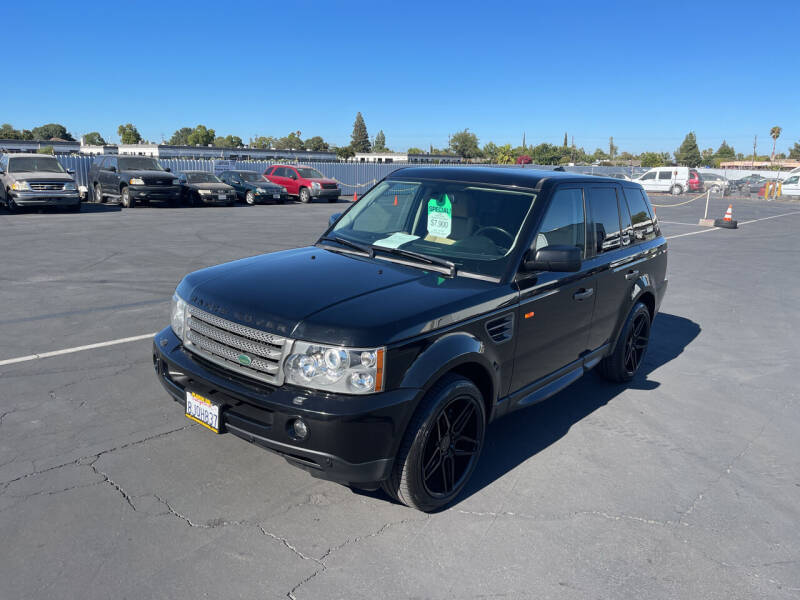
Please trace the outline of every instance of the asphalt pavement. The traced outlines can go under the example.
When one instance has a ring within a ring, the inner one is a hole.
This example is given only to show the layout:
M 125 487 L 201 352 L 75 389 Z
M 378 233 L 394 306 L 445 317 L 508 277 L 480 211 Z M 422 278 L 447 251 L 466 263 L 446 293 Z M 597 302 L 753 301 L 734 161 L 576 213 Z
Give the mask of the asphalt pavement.
M 697 226 L 705 201 L 653 196 L 669 247 L 669 290 L 654 325 L 643 372 L 629 385 L 612 385 L 591 374 L 549 400 L 491 425 L 483 457 L 468 487 L 450 508 L 430 516 L 393 503 L 380 493 L 362 493 L 316 479 L 274 455 L 230 435 L 216 436 L 187 420 L 155 380 L 148 339 L 6 364 L 10 359 L 147 334 L 167 325 L 170 295 L 183 274 L 211 264 L 312 243 L 342 204 L 119 209 L 89 204 L 81 214 L 0 215 L 0 598 L 510 598 L 800 598 L 800 394 L 797 387 L 800 273 L 800 203 L 733 199 L 737 231 Z M 731 200 L 713 197 L 709 216 L 721 217 Z

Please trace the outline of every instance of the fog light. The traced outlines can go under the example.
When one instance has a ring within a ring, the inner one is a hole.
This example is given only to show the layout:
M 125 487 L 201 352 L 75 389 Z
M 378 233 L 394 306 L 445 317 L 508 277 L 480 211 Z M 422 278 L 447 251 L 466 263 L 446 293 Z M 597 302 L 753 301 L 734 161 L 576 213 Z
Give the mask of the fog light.
M 290 436 L 294 439 L 301 440 L 305 440 L 308 436 L 309 432 L 307 424 L 300 418 L 296 418 L 289 422 L 288 427 L 288 432 Z

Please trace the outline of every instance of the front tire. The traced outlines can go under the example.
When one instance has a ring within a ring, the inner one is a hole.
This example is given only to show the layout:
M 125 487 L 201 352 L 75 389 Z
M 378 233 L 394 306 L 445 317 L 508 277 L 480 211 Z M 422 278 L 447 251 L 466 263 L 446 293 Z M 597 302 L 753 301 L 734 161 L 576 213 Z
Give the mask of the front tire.
M 461 376 L 448 374 L 431 388 L 422 401 L 409 425 L 395 460 L 391 476 L 381 484 L 385 492 L 407 506 L 426 512 L 434 511 L 448 504 L 460 493 L 472 474 L 478 461 L 485 437 L 486 421 L 483 397 L 473 382 Z
M 300 202 L 305 203 L 309 203 L 311 199 L 310 191 L 306 188 L 301 188 L 299 192 L 299 198 Z
M 102 191 L 101 185 L 98 183 L 94 185 L 93 192 L 94 202 L 101 205 L 104 201 L 104 197 Z
M 245 199 L 246 204 L 251 206 L 256 204 L 255 196 L 253 191 L 251 190 L 247 192 Z
M 648 347 L 651 325 L 651 319 L 649 311 L 642 302 L 637 302 L 628 317 L 620 333 L 613 353 L 601 360 L 599 372 L 604 378 L 617 383 L 632 381 L 643 361 Z
M 134 208 L 135 204 L 135 199 L 130 196 L 129 187 L 124 187 L 121 192 L 121 205 L 125 208 Z
M 673 195 L 679 195 L 683 193 L 683 188 L 679 185 L 675 184 L 677 185 L 673 185 L 670 189 L 670 193 Z

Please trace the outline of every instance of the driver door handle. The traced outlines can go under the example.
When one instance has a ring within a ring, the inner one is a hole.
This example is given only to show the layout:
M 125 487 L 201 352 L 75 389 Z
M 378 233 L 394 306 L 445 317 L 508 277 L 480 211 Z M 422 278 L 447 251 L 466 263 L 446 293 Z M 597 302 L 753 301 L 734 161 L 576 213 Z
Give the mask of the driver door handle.
M 586 289 L 582 288 L 573 294 L 573 299 L 577 301 L 582 301 L 592 296 L 593 294 L 593 288 Z

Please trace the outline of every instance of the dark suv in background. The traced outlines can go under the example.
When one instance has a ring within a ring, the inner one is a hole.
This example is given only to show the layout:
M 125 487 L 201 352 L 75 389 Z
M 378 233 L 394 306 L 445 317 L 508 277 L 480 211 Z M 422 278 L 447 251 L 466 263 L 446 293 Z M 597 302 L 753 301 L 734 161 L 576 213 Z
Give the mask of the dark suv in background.
M 241 170 L 227 170 L 220 173 L 219 177 L 221 181 L 233 187 L 239 199 L 250 205 L 269 202 L 284 204 L 288 199 L 288 195 L 285 187 L 275 184 L 265 179 L 257 171 Z
M 119 202 L 123 207 L 132 208 L 138 202 L 148 205 L 151 200 L 165 201 L 172 205 L 177 204 L 182 197 L 182 188 L 176 176 L 171 173 L 169 168 L 163 168 L 153 157 L 105 155 L 95 159 L 88 173 L 88 183 L 89 191 L 95 202 L 101 203 L 110 198 Z
M 397 169 L 334 221 L 314 246 L 256 256 L 190 273 L 179 283 L 172 301 L 171 324 L 153 338 L 153 362 L 159 381 L 190 418 L 217 433 L 229 432 L 277 453 L 313 475 L 370 490 L 380 486 L 393 498 L 427 512 L 453 501 L 472 474 L 484 444 L 488 422 L 548 398 L 597 366 L 604 377 L 617 382 L 632 380 L 643 362 L 653 322 L 666 290 L 667 246 L 646 195 L 639 184 L 606 178 L 529 170 L 436 167 Z
M 71 211 L 78 212 L 81 206 L 79 193 L 71 171 L 66 170 L 55 157 L 38 154 L 5 154 L 0 157 L 0 204 L 4 204 L 11 213 L 25 207 L 36 207 L 55 206 L 64 207 Z

